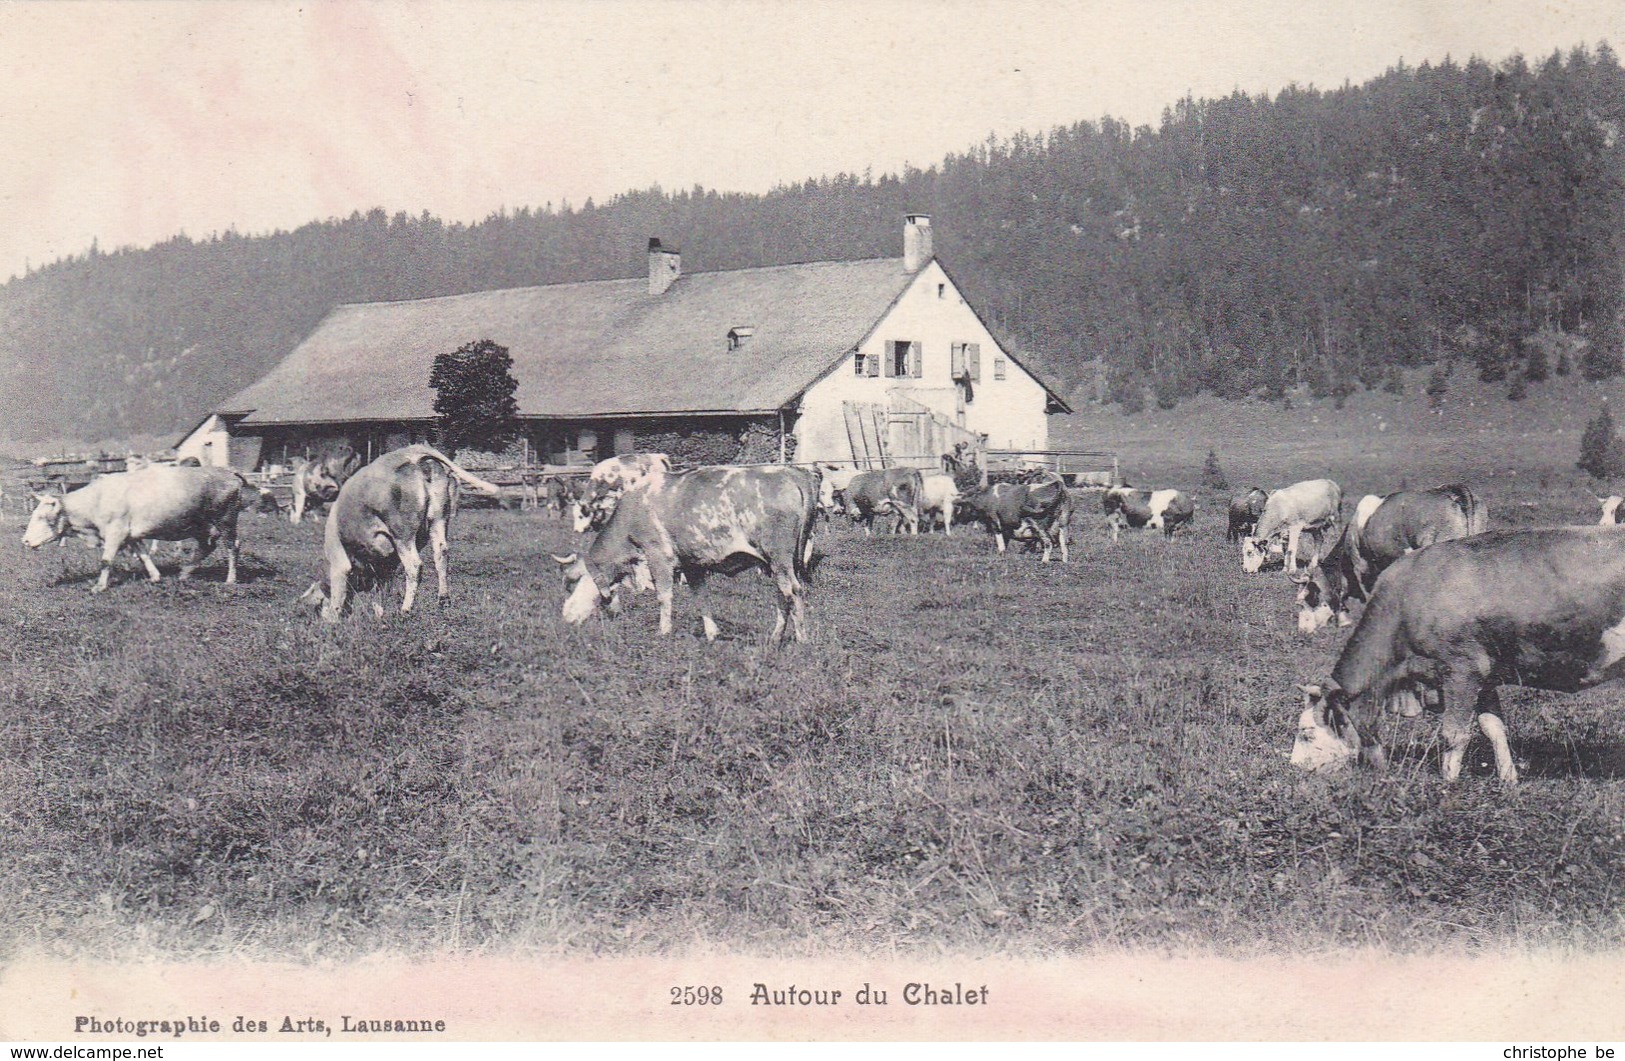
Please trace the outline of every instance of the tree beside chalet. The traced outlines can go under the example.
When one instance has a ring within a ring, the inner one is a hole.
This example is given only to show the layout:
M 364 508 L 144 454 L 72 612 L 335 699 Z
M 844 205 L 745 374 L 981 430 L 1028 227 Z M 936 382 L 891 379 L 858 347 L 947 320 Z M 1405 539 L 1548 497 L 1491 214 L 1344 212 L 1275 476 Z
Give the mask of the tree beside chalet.
M 572 283 L 335 308 L 281 364 L 203 419 L 176 447 L 209 463 L 278 463 L 343 440 L 368 457 L 432 435 L 434 392 L 427 386 L 433 358 L 486 337 L 510 350 L 525 438 L 534 460 L 580 464 L 627 451 L 660 450 L 703 461 L 776 460 L 930 464 L 956 440 L 984 436 L 991 449 L 1045 450 L 1048 414 L 1071 411 L 1052 388 L 997 341 L 933 251 L 929 217 L 913 213 L 905 219 L 902 257 L 685 273 L 678 251 L 650 240 L 647 278 Z

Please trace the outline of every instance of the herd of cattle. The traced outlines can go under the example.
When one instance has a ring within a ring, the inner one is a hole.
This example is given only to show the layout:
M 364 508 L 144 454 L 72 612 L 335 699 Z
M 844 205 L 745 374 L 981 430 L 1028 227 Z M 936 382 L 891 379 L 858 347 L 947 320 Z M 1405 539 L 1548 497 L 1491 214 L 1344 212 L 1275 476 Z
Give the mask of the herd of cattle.
M 1381 767 L 1385 757 L 1375 731 L 1382 712 L 1441 714 L 1443 776 L 1456 779 L 1475 726 L 1490 740 L 1501 780 L 1517 781 L 1497 692 L 1502 683 L 1573 692 L 1625 673 L 1625 529 L 1615 525 L 1621 499 L 1605 499 L 1600 526 L 1488 531 L 1485 505 L 1461 484 L 1363 497 L 1346 517 L 1340 486 L 1323 478 L 1232 499 L 1226 530 L 1248 574 L 1278 563 L 1295 591 L 1299 629 L 1308 636 L 1330 623 L 1355 627 L 1327 681 L 1299 686 L 1305 700 L 1291 761 L 1311 771 L 1354 761 Z M 1076 497 L 1059 475 L 1038 469 L 1013 482 L 995 482 L 962 451 L 944 457 L 942 472 L 782 466 L 726 466 L 676 470 L 663 454 L 636 454 L 603 461 L 581 480 L 546 479 L 536 497 L 594 537 L 585 549 L 554 557 L 567 587 L 561 616 L 572 625 L 622 608 L 624 594 L 652 589 L 658 598 L 660 633 L 671 632 L 674 584 L 682 580 L 695 593 L 707 640 L 719 633 L 703 592 L 708 575 L 764 567 L 781 597 L 772 639 L 805 639 L 805 591 L 816 523 L 842 512 L 867 534 L 889 519 L 893 533 L 953 529 L 956 520 L 984 525 L 1001 553 L 1018 540 L 1067 561 Z M 376 583 L 399 568 L 404 577 L 403 613 L 413 607 L 426 548 L 435 564 L 440 596 L 447 594 L 447 527 L 463 487 L 496 499 L 505 492 L 425 444 L 387 453 L 366 466 L 346 452 L 303 463 L 295 472 L 291 519 L 298 524 L 310 504 L 328 504 L 323 553 L 327 575 L 300 598 L 333 622 L 343 616 L 354 583 Z M 183 580 L 220 544 L 227 550 L 226 583 L 236 581 L 239 513 L 267 497 L 230 469 L 154 465 L 98 478 L 70 494 L 37 495 L 23 543 L 33 549 L 76 534 L 102 546 L 95 592 L 106 591 L 118 552 L 133 547 L 152 581 L 160 580 L 151 542 L 194 540 L 198 551 L 179 571 Z M 1104 489 L 1101 502 L 1114 542 L 1125 527 L 1159 531 L 1169 537 L 1193 521 L 1196 505 L 1184 492 L 1117 486 Z

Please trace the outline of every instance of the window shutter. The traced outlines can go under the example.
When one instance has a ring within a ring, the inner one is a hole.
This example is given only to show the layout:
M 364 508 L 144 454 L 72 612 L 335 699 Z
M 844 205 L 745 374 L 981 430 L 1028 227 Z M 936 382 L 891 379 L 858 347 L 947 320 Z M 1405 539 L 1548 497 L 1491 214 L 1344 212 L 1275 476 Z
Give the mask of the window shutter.
M 969 378 L 973 382 L 980 382 L 980 351 L 978 343 L 969 343 L 966 348 Z
M 889 378 L 894 376 L 897 342 L 888 340 L 885 344 L 885 351 L 884 362 L 882 368 L 882 372 L 884 376 Z
M 923 354 L 921 342 L 915 341 L 910 343 L 910 375 L 915 378 L 921 378 L 923 374 Z
M 872 377 L 878 376 L 880 372 L 880 365 L 881 355 L 878 354 L 867 357 L 866 361 L 866 375 Z
M 965 343 L 952 343 L 951 348 L 951 360 L 950 373 L 952 379 L 957 380 L 963 377 L 965 373 Z

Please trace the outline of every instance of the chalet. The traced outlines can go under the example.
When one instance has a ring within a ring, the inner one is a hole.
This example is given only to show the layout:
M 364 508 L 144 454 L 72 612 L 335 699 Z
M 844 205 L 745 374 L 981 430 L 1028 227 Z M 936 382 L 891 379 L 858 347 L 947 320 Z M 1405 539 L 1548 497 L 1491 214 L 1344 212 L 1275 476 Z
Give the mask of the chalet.
M 722 463 L 770 460 L 931 463 L 956 440 L 983 435 L 995 449 L 1046 449 L 1048 413 L 1071 412 L 1058 394 L 995 339 L 933 252 L 929 217 L 912 213 L 904 223 L 904 256 L 684 274 L 678 251 L 650 240 L 647 277 L 482 292 L 412 301 L 339 306 L 270 374 L 230 398 L 176 446 L 218 463 L 256 451 L 261 462 L 278 462 L 341 438 L 368 456 L 428 436 L 434 419 L 430 369 L 434 356 L 487 337 L 509 349 L 526 442 L 537 459 L 577 464 L 621 452 L 658 449 L 683 459 Z

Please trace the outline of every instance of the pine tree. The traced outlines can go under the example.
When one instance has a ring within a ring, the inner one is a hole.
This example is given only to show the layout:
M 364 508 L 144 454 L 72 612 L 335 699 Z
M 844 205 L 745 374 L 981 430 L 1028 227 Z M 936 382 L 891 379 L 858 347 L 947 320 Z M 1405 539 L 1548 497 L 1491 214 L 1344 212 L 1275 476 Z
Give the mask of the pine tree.
M 1224 491 L 1229 489 L 1229 483 L 1221 468 L 1215 450 L 1210 447 L 1202 471 L 1202 483 L 1205 488 L 1216 491 Z
M 1597 479 L 1608 479 L 1620 472 L 1620 455 L 1625 446 L 1617 436 L 1609 408 L 1605 402 L 1598 415 L 1588 422 L 1581 437 L 1578 467 Z

